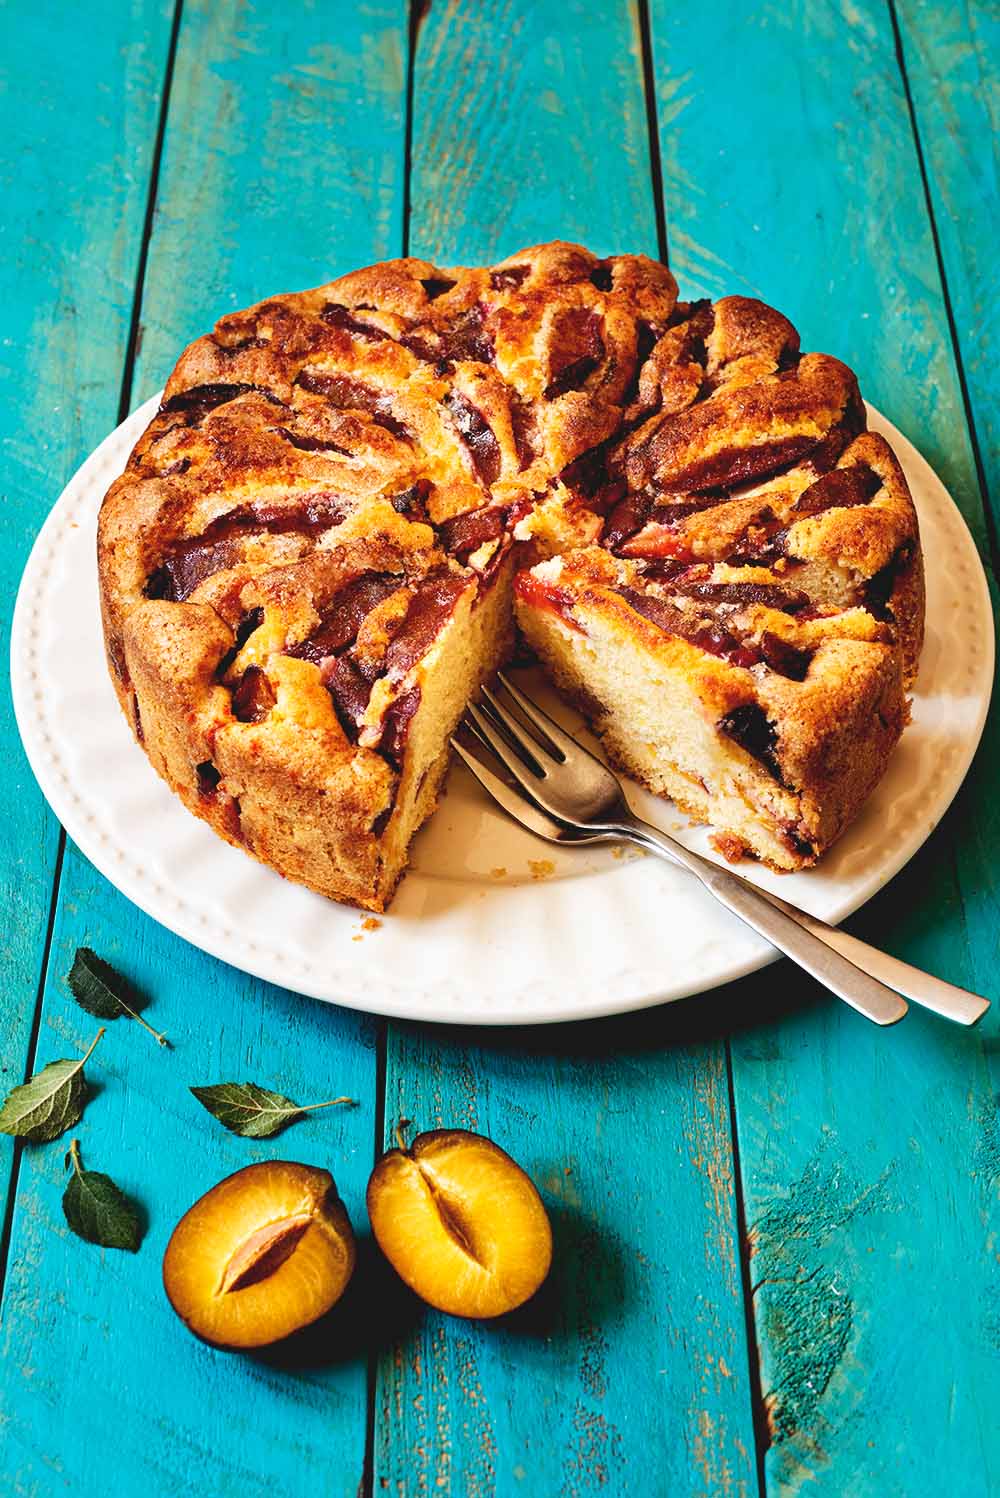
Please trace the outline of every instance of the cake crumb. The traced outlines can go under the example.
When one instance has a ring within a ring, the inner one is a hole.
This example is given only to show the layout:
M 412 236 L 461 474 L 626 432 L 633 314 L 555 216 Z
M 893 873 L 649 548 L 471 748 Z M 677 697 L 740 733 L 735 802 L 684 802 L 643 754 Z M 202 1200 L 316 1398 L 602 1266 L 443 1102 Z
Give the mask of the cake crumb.
M 352 942 L 359 942 L 363 940 L 363 936 L 359 933 L 352 936 Z
M 493 879 L 501 879 L 507 876 L 507 868 L 502 866 L 491 869 L 490 874 Z
M 374 916 L 368 916 L 362 922 L 362 929 L 365 931 L 373 931 L 381 928 L 383 922 Z
M 550 859 L 542 859 L 540 860 L 529 860 L 528 864 L 531 874 L 532 880 L 539 881 L 549 877 L 555 872 L 555 865 Z

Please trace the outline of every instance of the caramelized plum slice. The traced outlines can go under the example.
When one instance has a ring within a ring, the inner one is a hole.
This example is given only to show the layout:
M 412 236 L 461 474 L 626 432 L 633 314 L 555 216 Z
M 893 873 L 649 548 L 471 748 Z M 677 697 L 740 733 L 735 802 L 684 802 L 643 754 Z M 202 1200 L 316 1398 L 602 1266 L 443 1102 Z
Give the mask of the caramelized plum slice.
M 489 506 L 457 515 L 442 523 L 438 530 L 441 546 L 464 561 L 471 553 L 486 542 L 500 538 L 503 534 L 507 512 L 504 507 Z
M 359 664 L 349 651 L 338 656 L 325 659 L 321 667 L 322 679 L 333 701 L 339 719 L 350 739 L 356 740 L 369 702 L 376 672 L 362 670 Z
M 327 324 L 344 330 L 355 336 L 371 341 L 380 341 L 391 340 L 393 335 L 380 327 L 354 317 L 350 309 L 341 304 L 327 303 L 320 315 Z
M 430 491 L 430 483 L 426 480 L 419 480 L 415 485 L 392 496 L 390 502 L 394 510 L 412 520 L 427 524 L 431 524 L 426 505 L 427 497 Z
M 487 486 L 492 485 L 499 477 L 501 466 L 501 455 L 499 445 L 493 431 L 476 407 L 460 392 L 452 390 L 445 396 L 443 403 L 468 450 L 479 478 Z
M 323 397 L 336 409 L 367 412 L 377 424 L 401 440 L 412 441 L 413 432 L 392 413 L 392 395 L 345 375 L 311 370 L 305 367 L 298 375 L 296 382 L 301 388 Z
M 390 677 L 399 680 L 424 656 L 453 611 L 458 600 L 468 586 L 467 579 L 444 572 L 430 575 L 418 584 L 406 615 L 389 645 L 383 668 Z
M 844 508 L 867 504 L 882 486 L 883 482 L 879 475 L 866 465 L 856 464 L 843 468 L 834 469 L 824 475 L 802 493 L 794 507 L 793 515 L 795 519 L 819 514 L 833 508 Z
M 322 622 L 308 638 L 288 650 L 287 654 L 319 664 L 327 658 L 338 653 L 355 640 L 363 620 L 375 607 L 403 585 L 403 579 L 395 574 L 367 572 L 353 579 L 335 594 L 323 612 Z
M 530 267 L 526 266 L 514 266 L 491 271 L 490 281 L 492 289 L 498 291 L 516 290 L 525 280 L 529 274 Z
M 764 657 L 755 646 L 739 639 L 736 635 L 716 622 L 689 618 L 679 609 L 666 600 L 625 587 L 614 590 L 637 612 L 666 633 L 673 635 L 713 655 L 729 660 L 732 664 L 746 668 L 759 664 Z
M 275 694 L 264 672 L 260 667 L 251 665 L 247 668 L 234 688 L 232 695 L 232 708 L 234 716 L 240 721 L 246 723 L 259 723 L 266 718 L 275 704 L 276 699 Z
M 671 588 L 675 593 L 701 600 L 743 606 L 759 605 L 792 614 L 808 606 L 810 600 L 805 592 L 786 590 L 775 585 L 752 582 L 681 582 Z
M 256 531 L 278 534 L 299 532 L 313 537 L 341 523 L 344 517 L 343 503 L 338 495 L 316 494 L 287 506 L 259 503 L 238 507 L 216 518 L 197 536 L 180 538 L 171 543 L 159 567 L 151 574 L 146 586 L 146 597 L 178 602 L 186 600 L 199 583 L 240 558 L 238 542 Z
M 484 363 L 494 363 L 495 353 L 492 338 L 484 323 L 484 311 L 481 305 L 477 304 L 455 320 L 442 336 L 442 354 L 445 359 L 455 361 L 470 361 Z
M 421 691 L 419 686 L 415 686 L 395 700 L 386 711 L 383 722 L 383 731 L 379 749 L 390 761 L 396 769 L 401 769 L 410 725 L 419 707 L 421 699 Z
M 548 1273 L 552 1256 L 552 1233 L 546 1212 L 535 1185 L 508 1154 L 488 1139 L 462 1130 L 438 1130 L 417 1136 L 409 1150 L 395 1149 L 384 1156 L 373 1171 L 367 1190 L 368 1211 L 376 1241 L 398 1274 L 424 1301 L 449 1314 L 480 1319 L 494 1317 L 515 1309 L 536 1292 Z
M 602 335 L 603 319 L 586 308 L 570 308 L 557 321 L 554 333 L 554 344 L 549 357 L 549 382 L 544 391 L 545 399 L 550 400 L 580 388 L 605 357 L 605 346 Z
M 200 420 L 210 411 L 233 400 L 246 393 L 255 392 L 277 405 L 283 404 L 272 392 L 263 387 L 248 383 L 210 383 L 195 386 L 174 395 L 159 407 L 161 413 L 181 412 L 189 414 L 195 421 Z
M 749 703 L 734 708 L 719 721 L 720 731 L 732 739 L 766 767 L 776 779 L 782 781 L 777 756 L 777 736 L 774 726 L 758 703 Z
M 169 1241 L 163 1261 L 163 1284 L 173 1309 L 195 1335 L 213 1345 L 234 1350 L 261 1347 L 283 1339 L 326 1314 L 342 1295 L 354 1269 L 355 1247 L 351 1225 L 330 1173 L 322 1169 L 283 1160 L 251 1165 L 225 1179 L 200 1198 L 180 1220 Z
M 293 446 L 300 450 L 310 452 L 331 452 L 341 456 L 350 456 L 349 450 L 333 442 L 307 435 L 297 434 L 284 426 L 277 429 L 280 435 Z

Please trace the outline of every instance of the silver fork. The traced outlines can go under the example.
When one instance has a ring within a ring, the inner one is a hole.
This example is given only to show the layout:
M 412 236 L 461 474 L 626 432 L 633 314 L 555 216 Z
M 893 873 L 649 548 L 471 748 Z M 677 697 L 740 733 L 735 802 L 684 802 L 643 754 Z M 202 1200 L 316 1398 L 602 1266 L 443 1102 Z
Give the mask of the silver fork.
M 630 841 L 686 868 L 721 903 L 838 996 L 878 1025 L 893 1025 L 907 1013 L 905 997 L 960 1024 L 974 1025 L 988 1009 L 990 1001 L 924 972 L 754 886 L 734 872 L 699 855 L 635 815 L 616 776 L 501 673 L 498 682 L 518 711 L 516 715 L 490 689 L 482 687 L 480 705 L 470 704 L 463 723 L 495 755 L 519 789 L 497 775 L 455 737 L 452 745 L 486 790 L 527 829 L 554 843 L 580 843 L 615 840 Z

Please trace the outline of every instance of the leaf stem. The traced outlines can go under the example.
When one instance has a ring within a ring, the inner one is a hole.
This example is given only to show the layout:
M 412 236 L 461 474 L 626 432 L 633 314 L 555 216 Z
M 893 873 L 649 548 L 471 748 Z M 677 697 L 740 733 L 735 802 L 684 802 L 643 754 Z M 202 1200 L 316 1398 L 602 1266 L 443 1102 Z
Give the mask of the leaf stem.
M 357 1106 L 357 1100 L 347 1096 L 341 1096 L 328 1101 L 300 1106 L 298 1110 L 302 1113 L 337 1105 L 348 1105 Z
M 69 1151 L 70 1162 L 76 1174 L 82 1175 L 82 1165 L 80 1157 L 80 1145 L 78 1139 L 74 1139 L 71 1143 Z
M 106 1032 L 106 1027 L 102 1026 L 98 1029 L 97 1034 L 82 1058 L 79 1064 L 81 1068 L 87 1061 L 97 1045 L 101 1038 Z
M 120 997 L 116 995 L 117 1001 L 121 1009 L 131 1018 L 135 1020 L 155 1038 L 161 1047 L 168 1047 L 169 1043 L 165 1033 L 157 1032 L 140 1014 L 129 1007 Z

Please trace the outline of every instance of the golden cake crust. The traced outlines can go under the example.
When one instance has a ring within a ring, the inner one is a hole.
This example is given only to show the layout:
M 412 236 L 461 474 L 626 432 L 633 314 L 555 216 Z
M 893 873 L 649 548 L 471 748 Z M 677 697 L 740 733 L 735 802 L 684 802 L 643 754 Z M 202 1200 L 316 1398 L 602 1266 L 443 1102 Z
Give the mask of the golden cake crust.
M 578 245 L 556 243 L 529 248 L 492 267 L 445 269 L 415 258 L 391 261 L 226 316 L 181 355 L 156 414 L 103 503 L 97 541 L 102 610 L 110 671 L 127 718 L 158 772 L 220 835 L 320 893 L 380 910 L 396 886 L 413 832 L 431 811 L 447 761 L 447 741 L 467 698 L 510 648 L 514 572 L 522 627 L 558 676 L 552 620 L 567 621 L 543 596 L 554 557 L 579 611 L 617 643 L 660 663 L 703 704 L 706 725 L 754 712 L 774 741 L 763 761 L 730 733 L 727 742 L 773 779 L 761 802 L 795 808 L 779 867 L 811 862 L 844 828 L 878 779 L 902 727 L 923 633 L 922 567 L 916 519 L 903 475 L 884 439 L 867 432 L 855 376 L 836 358 L 799 351 L 796 329 L 777 311 L 746 297 L 680 304 L 670 271 L 644 256 L 595 257 Z M 705 803 L 671 790 L 692 815 L 707 815 Z M 710 629 L 737 643 L 720 653 Z

